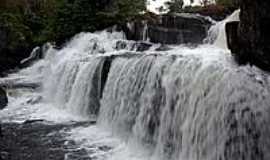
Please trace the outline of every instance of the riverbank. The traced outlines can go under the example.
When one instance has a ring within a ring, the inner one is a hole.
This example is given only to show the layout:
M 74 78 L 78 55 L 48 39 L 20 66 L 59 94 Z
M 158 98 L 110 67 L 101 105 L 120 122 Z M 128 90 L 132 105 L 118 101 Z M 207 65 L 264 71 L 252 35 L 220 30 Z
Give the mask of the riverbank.
M 89 160 L 91 159 L 87 156 L 87 152 L 83 149 L 79 149 L 75 143 L 70 140 L 66 140 L 67 132 L 73 128 L 78 127 L 85 127 L 91 125 L 89 122 L 82 122 L 67 124 L 48 124 L 41 122 L 36 122 L 32 123 L 28 122 L 23 124 L 13 123 L 2 123 L 2 134 L 0 138 L 0 154 L 1 160 L 36 160 L 40 159 L 45 160 L 55 160 L 72 159 Z

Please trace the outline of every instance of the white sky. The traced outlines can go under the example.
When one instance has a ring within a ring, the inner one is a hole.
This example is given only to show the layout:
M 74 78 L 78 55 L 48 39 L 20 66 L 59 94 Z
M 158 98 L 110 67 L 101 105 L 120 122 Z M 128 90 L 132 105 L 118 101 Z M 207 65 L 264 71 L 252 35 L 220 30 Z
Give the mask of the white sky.
M 164 4 L 166 2 L 170 0 L 148 0 L 148 5 L 149 3 L 148 8 L 148 10 L 153 11 L 151 12 L 157 13 L 156 8 L 158 8 Z M 189 4 L 190 1 L 188 0 L 184 0 L 185 4 L 185 5 Z M 195 0 L 195 4 L 199 4 L 199 0 Z

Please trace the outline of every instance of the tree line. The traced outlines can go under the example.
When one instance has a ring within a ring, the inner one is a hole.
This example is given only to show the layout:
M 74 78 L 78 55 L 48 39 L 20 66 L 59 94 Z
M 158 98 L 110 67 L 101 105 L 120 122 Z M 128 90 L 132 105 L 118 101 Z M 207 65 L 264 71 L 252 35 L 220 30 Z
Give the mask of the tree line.
M 199 0 L 199 2 L 201 6 L 191 7 L 192 6 L 187 6 L 187 8 L 192 8 L 196 10 L 197 9 L 201 7 L 206 7 L 210 6 L 221 7 L 228 9 L 233 10 L 237 8 L 238 8 L 239 4 L 239 0 Z M 169 12 L 172 13 L 183 12 L 188 11 L 183 8 L 184 4 L 184 0 L 173 0 L 166 2 L 166 4 L 167 7 Z M 189 0 L 190 4 L 194 3 L 194 0 Z M 209 9 L 211 9 L 210 7 Z M 161 9 L 162 11 L 162 8 Z
M 0 0 L 0 28 L 8 30 L 10 41 L 14 46 L 21 44 L 21 41 L 26 41 L 32 44 L 41 44 L 47 41 L 63 42 L 78 32 L 86 31 L 88 32 L 103 29 L 113 24 L 123 23 L 139 15 L 138 14 L 146 9 L 145 0 L 11 0 Z

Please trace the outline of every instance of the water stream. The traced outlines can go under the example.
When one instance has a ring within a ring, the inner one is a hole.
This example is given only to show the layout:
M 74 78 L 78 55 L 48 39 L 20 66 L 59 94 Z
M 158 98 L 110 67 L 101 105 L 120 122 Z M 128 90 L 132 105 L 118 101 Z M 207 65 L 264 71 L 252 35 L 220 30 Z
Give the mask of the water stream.
M 47 51 L 45 57 L 29 67 L 0 80 L 10 87 L 9 91 L 9 106 L 4 110 L 0 112 L 0 120 L 21 122 L 28 119 L 39 118 L 56 123 L 64 123 L 72 121 L 81 121 L 96 120 L 98 124 L 87 127 L 79 127 L 72 130 L 67 138 L 75 140 L 82 147 L 87 150 L 91 158 L 101 160 L 189 160 L 270 160 L 270 97 L 270 75 L 252 66 L 239 66 L 235 63 L 226 46 L 224 27 L 225 22 L 221 22 L 210 29 L 208 40 L 214 39 L 211 44 L 205 44 L 192 48 L 184 45 L 170 46 L 171 50 L 165 51 L 154 51 L 160 45 L 154 44 L 148 51 L 138 52 L 134 48 L 134 42 L 125 40 L 123 32 L 113 32 L 81 33 L 76 36 L 63 48 L 58 50 L 51 46 Z M 17 83 L 26 84 L 40 84 L 40 88 L 36 89 L 27 88 L 13 89 L 12 86 Z M 239 11 L 238 11 L 224 21 L 234 20 Z M 125 45 L 119 49 L 119 42 Z M 101 149 L 105 145 L 108 149 Z

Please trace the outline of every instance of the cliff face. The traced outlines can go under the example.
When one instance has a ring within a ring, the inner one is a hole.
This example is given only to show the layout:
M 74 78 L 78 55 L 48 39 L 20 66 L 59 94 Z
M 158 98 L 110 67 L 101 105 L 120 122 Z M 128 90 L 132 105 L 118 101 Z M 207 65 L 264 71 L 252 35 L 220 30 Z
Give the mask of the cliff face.
M 204 17 L 193 14 L 173 14 L 171 15 L 166 15 L 160 16 L 154 21 L 138 21 L 130 23 L 123 29 L 127 35 L 127 39 L 132 40 L 144 40 L 148 39 L 149 41 L 154 43 L 173 44 L 179 44 L 188 43 L 199 44 L 204 42 L 202 41 L 206 38 L 208 30 L 213 23 Z
M 266 70 L 270 70 L 270 28 L 269 30 L 270 24 L 270 1 L 260 0 L 241 0 L 240 3 L 241 12 L 240 15 L 240 24 L 227 24 L 227 31 L 229 46 L 239 63 L 248 63 L 253 64 L 261 68 Z M 236 33 L 238 35 L 232 35 Z

